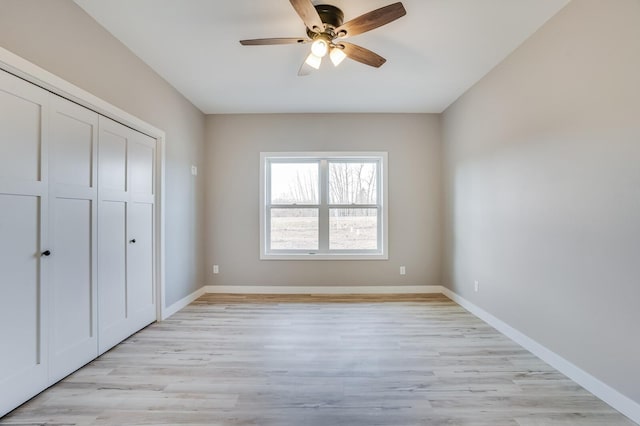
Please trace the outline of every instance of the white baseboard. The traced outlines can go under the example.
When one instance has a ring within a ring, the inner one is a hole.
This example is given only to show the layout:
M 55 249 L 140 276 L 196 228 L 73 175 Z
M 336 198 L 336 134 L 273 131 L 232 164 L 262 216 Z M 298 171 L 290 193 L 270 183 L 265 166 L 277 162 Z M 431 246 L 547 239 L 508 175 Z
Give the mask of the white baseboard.
M 554 352 L 472 303 L 445 287 L 442 287 L 442 293 L 456 303 L 532 353 L 580 385 L 600 399 L 635 422 L 640 424 L 640 404 L 632 400 Z
M 253 294 L 411 294 L 442 293 L 442 286 L 436 286 L 415 285 L 399 286 L 236 286 L 217 285 L 205 287 L 207 293 Z
M 206 287 L 202 287 L 197 290 L 162 310 L 162 318 L 163 320 L 168 318 L 191 303 L 195 300 L 201 296 L 206 293 Z

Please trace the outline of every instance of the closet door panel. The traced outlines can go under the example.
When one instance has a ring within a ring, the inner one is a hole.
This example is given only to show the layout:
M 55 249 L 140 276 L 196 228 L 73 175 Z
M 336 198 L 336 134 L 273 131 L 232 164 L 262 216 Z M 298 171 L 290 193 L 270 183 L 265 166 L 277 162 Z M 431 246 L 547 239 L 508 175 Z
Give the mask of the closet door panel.
M 99 304 L 99 349 L 102 353 L 155 320 L 154 265 L 154 194 L 155 140 L 107 118 L 100 117 L 98 182 L 99 216 L 99 276 L 98 280 Z
M 0 355 L 0 396 L 11 390 L 4 383 L 13 377 L 19 377 L 26 371 L 39 365 L 41 361 L 39 342 L 42 331 L 40 325 L 41 290 L 39 276 L 40 252 L 40 225 L 39 221 L 40 201 L 38 196 L 28 196 L 0 194 L 0 210 L 2 214 L 0 225 L 0 270 L 2 274 L 0 286 L 0 337 L 2 344 Z
M 90 285 L 78 285 L 78 283 L 91 283 L 91 227 L 92 207 L 90 201 L 58 198 L 54 201 L 56 214 L 50 235 L 55 241 L 54 263 L 52 270 L 53 295 L 55 310 L 52 314 L 54 327 L 53 331 L 55 344 L 52 349 L 56 354 L 77 342 L 92 337 L 92 289 Z
M 41 130 L 43 94 L 35 86 L 29 87 L 12 80 L 19 80 L 1 70 L 0 74 L 0 137 L 0 178 L 6 178 L 30 181 L 41 181 Z
M 49 93 L 0 70 L 0 417 L 45 388 L 47 383 L 48 343 L 47 302 L 49 294 L 47 280 L 49 259 L 41 256 L 41 251 L 48 249 L 47 218 L 48 202 L 47 175 L 48 113 Z
M 92 285 L 92 200 L 56 198 L 51 210 L 55 212 L 51 228 L 51 237 L 54 242 L 51 269 L 52 303 L 50 311 L 51 339 L 50 349 L 51 353 L 52 369 L 51 380 L 56 381 L 83 365 L 97 355 L 97 339 L 95 335 L 95 322 L 94 289 Z
M 99 354 L 104 352 L 128 336 L 127 317 L 127 288 L 126 265 L 126 202 L 116 201 L 101 201 L 99 209 L 99 254 L 98 299 L 99 321 Z
M 102 116 L 99 120 L 98 159 L 98 188 L 99 210 L 98 214 L 99 250 L 98 298 L 99 314 L 98 318 L 99 338 L 99 354 L 103 353 L 130 335 L 126 263 L 127 259 L 127 212 L 129 196 L 127 183 L 128 177 L 127 155 L 131 129 Z
M 99 302 L 100 310 L 99 321 L 100 335 L 99 349 L 101 353 L 155 320 L 153 261 L 153 214 L 147 211 L 153 212 L 153 178 L 155 155 L 155 140 L 109 119 L 100 117 L 99 153 L 99 198 L 100 202 L 99 221 L 100 244 L 99 253 Z M 139 208 L 138 202 L 147 203 Z
M 136 136 L 136 141 L 130 145 L 129 155 L 129 159 L 131 166 L 131 193 L 135 196 L 145 195 L 149 196 L 153 195 L 154 157 L 154 140 L 144 135 L 140 134 Z
M 95 164 L 96 160 L 98 115 L 93 112 L 52 94 L 51 106 L 49 162 L 51 265 L 50 283 L 52 292 L 50 299 L 49 319 L 50 325 L 50 381 L 55 382 L 79 368 L 97 356 L 98 350 L 97 334 L 96 241 L 97 224 L 96 207 L 97 197 Z
M 93 175 L 94 123 L 84 121 L 77 117 L 70 116 L 68 112 L 57 110 L 54 116 L 52 126 L 53 131 L 63 132 L 53 139 L 50 155 L 50 175 L 53 183 L 64 184 L 89 188 L 93 187 Z
M 101 129 L 99 139 L 99 183 L 101 191 L 114 191 L 124 193 L 127 189 L 126 184 L 127 176 L 126 172 L 127 166 L 127 135 L 114 133 L 118 130 L 115 124 L 101 117 L 100 122 Z
M 130 313 L 133 323 L 133 328 L 137 330 L 151 323 L 155 318 L 155 308 L 153 280 L 153 204 L 136 203 L 132 202 L 129 206 L 128 224 L 129 232 L 129 238 L 127 268 L 128 293 Z
M 154 265 L 153 259 L 154 247 L 154 182 L 155 140 L 143 134 L 136 132 L 132 132 L 128 148 L 129 183 L 130 197 L 128 208 L 128 240 L 129 238 L 127 265 L 129 296 L 129 308 L 131 316 L 133 330 L 137 331 L 155 320 Z

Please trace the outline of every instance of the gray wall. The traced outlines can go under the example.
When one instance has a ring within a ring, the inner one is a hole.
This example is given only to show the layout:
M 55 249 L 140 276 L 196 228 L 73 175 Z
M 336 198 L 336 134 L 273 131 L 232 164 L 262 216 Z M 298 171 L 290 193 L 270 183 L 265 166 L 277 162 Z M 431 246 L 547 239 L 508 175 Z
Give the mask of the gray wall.
M 209 171 L 206 188 L 208 284 L 216 285 L 440 285 L 441 252 L 440 221 L 440 158 L 441 152 L 439 121 L 438 115 L 360 115 L 356 114 L 334 115 L 283 114 L 279 115 L 220 115 L 207 117 L 206 163 Z M 264 151 L 387 151 L 389 168 L 389 261 L 291 261 L 259 260 L 259 152 Z M 220 265 L 220 275 L 212 275 L 211 268 L 214 263 Z M 399 265 L 406 265 L 407 276 L 399 276 Z
M 571 3 L 445 112 L 443 119 L 446 239 L 446 286 L 633 399 L 640 402 L 640 182 L 640 0 L 578 0 Z M 480 292 L 473 292 L 473 280 L 480 280 Z
M 202 237 L 204 202 L 203 198 L 202 177 L 192 178 L 190 170 L 191 164 L 203 166 L 205 116 L 172 87 L 70 0 L 0 0 L 0 46 L 30 61 L 72 83 L 165 131 L 166 137 L 166 299 L 167 306 L 204 285 L 204 241 Z

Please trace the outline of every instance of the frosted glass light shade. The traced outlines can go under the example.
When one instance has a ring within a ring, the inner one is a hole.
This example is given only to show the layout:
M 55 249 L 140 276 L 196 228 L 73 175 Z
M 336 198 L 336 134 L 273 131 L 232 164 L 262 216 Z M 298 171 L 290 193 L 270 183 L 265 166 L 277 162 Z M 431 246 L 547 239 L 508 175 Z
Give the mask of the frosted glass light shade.
M 305 61 L 306 63 L 307 64 L 317 70 L 320 66 L 322 59 L 321 57 L 314 55 L 314 53 L 310 53 Z
M 346 57 L 345 53 L 340 48 L 334 47 L 335 48 L 331 49 L 330 56 L 331 62 L 332 60 L 333 65 L 337 67 Z

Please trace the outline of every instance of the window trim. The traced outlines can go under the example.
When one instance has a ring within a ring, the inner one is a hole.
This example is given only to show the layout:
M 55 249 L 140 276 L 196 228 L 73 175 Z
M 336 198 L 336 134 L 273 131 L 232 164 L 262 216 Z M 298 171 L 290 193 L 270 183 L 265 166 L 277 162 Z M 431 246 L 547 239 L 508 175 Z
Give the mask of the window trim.
M 259 202 L 260 238 L 260 260 L 388 260 L 388 152 L 260 152 L 260 197 Z M 270 195 L 268 186 L 270 182 L 270 166 L 273 159 L 279 162 L 317 162 L 319 166 L 318 188 L 319 204 L 300 204 L 294 205 L 270 204 Z M 378 237 L 379 249 L 371 250 L 332 250 L 329 254 L 329 213 L 331 208 L 374 208 L 378 210 Z M 338 162 L 365 161 L 377 162 L 378 184 L 376 190 L 376 204 L 329 204 L 329 183 L 328 162 L 333 160 Z M 270 250 L 268 246 L 270 239 L 270 226 L 266 226 L 270 218 L 270 208 L 309 208 L 318 209 L 318 237 L 319 245 L 318 250 Z

